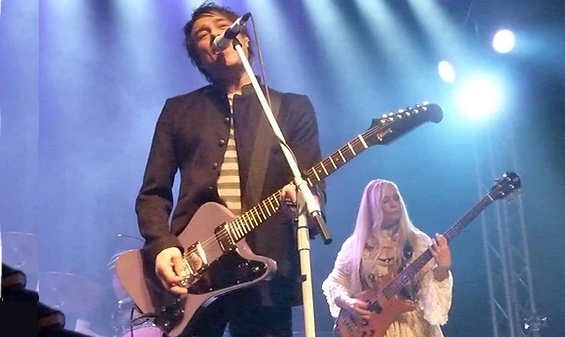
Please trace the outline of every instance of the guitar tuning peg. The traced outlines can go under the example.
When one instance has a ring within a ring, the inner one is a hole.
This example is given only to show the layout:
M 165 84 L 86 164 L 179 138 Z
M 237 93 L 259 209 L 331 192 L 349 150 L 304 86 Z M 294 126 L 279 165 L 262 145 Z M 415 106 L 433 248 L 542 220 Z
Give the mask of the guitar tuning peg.
M 507 198 L 507 202 L 510 203 L 514 202 L 516 200 L 513 198 Z

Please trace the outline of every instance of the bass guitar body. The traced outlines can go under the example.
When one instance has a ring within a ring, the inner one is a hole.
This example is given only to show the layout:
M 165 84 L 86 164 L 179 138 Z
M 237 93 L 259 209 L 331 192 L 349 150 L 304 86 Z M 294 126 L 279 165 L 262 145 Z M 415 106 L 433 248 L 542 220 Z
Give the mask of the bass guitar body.
M 360 319 L 356 317 L 344 310 L 341 311 L 336 321 L 335 328 L 341 337 L 384 337 L 389 327 L 395 320 L 399 314 L 411 311 L 415 309 L 414 302 L 403 298 L 399 294 L 394 294 L 389 298 L 381 292 L 393 279 L 390 274 L 382 277 L 378 282 L 375 282 L 375 288 L 367 290 L 359 294 L 356 298 L 369 303 L 369 308 L 372 312 L 371 319 L 367 322 L 360 322 Z

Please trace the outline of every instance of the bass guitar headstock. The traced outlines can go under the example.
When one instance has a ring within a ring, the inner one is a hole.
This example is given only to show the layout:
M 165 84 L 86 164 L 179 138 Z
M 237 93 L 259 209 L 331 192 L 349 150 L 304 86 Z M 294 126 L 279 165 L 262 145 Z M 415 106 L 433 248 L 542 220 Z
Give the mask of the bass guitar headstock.
M 505 172 L 502 177 L 495 180 L 495 185 L 490 189 L 489 196 L 495 200 L 499 200 L 503 199 L 513 192 L 521 187 L 521 180 L 519 176 L 514 172 Z

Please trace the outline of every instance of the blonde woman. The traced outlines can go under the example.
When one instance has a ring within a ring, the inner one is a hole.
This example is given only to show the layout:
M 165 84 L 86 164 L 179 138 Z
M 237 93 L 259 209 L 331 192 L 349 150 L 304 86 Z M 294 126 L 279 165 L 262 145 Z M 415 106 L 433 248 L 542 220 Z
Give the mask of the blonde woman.
M 355 228 L 353 234 L 346 240 L 337 256 L 334 267 L 322 286 L 323 291 L 328 301 L 331 314 L 335 319 L 341 310 L 346 310 L 361 320 L 369 320 L 368 303 L 354 298 L 361 292 L 372 287 L 390 271 L 394 272 L 407 265 L 430 247 L 434 258 L 417 274 L 412 282 L 403 290 L 402 295 L 415 301 L 416 309 L 405 313 L 399 314 L 386 332 L 386 337 L 438 337 L 443 336 L 440 326 L 446 324 L 451 304 L 453 279 L 450 271 L 451 265 L 451 256 L 447 241 L 443 236 L 437 234 L 433 240 L 413 225 L 409 218 L 405 204 L 397 187 L 393 182 L 385 180 L 373 180 L 366 186 L 361 201 Z

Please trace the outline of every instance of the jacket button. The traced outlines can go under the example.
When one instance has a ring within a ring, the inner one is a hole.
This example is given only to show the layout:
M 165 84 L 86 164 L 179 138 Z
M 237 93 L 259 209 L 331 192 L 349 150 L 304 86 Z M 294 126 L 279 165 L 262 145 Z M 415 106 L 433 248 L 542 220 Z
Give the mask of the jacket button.
M 218 167 L 218 163 L 213 163 L 212 167 L 215 171 Z
M 226 143 L 227 142 L 223 139 L 220 139 L 219 143 L 218 143 L 220 147 L 224 146 Z
M 226 125 L 230 125 L 231 123 L 231 121 L 229 117 L 225 117 L 227 118 L 224 118 L 224 122 Z

